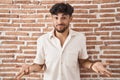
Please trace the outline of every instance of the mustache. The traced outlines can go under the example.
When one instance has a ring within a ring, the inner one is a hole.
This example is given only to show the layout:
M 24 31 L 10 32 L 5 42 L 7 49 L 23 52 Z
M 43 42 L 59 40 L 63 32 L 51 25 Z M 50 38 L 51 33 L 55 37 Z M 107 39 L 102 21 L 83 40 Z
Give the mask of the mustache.
M 57 24 L 59 25 L 55 25 L 58 26 L 65 26 L 65 24 Z

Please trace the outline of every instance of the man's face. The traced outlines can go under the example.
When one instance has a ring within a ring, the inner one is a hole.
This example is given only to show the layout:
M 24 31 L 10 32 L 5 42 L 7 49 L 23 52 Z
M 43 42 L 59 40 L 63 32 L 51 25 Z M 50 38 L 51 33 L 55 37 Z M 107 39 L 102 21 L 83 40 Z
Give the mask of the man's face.
M 59 13 L 56 15 L 52 15 L 53 25 L 55 29 L 55 31 L 60 32 L 58 33 L 62 33 L 66 31 L 69 27 L 69 23 L 71 22 L 72 18 L 71 16 L 63 14 L 64 13 Z

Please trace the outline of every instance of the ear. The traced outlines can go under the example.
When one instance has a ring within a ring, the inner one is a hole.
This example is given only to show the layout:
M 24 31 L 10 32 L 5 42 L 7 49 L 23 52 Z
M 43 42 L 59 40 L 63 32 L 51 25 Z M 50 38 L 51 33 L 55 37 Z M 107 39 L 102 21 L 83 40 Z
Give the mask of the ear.
M 70 21 L 72 21 L 73 17 L 74 16 L 70 16 Z

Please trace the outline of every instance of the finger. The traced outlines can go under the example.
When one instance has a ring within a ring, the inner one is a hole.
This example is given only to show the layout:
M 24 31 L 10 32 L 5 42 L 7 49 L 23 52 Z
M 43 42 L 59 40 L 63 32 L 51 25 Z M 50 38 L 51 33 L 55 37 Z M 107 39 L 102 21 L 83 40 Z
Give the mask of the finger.
M 100 73 L 97 67 L 95 66 L 94 65 L 93 69 L 96 73 Z
M 24 76 L 24 72 L 23 72 L 18 75 L 16 77 L 17 80 L 21 79 L 22 76 Z
M 106 70 L 105 72 L 104 70 L 104 74 L 109 77 L 113 76 L 112 75 L 112 73 L 111 72 Z
M 110 63 L 103 63 L 104 66 L 110 65 Z

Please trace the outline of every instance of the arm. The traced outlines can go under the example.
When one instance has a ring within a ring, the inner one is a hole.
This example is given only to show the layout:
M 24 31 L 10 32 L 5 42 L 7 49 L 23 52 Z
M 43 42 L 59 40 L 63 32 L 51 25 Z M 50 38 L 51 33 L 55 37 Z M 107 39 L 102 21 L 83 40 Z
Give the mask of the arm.
M 79 60 L 81 65 L 81 66 L 85 67 L 83 68 L 91 69 L 97 73 L 103 74 L 109 77 L 113 74 L 104 67 L 104 66 L 109 65 L 107 63 L 103 64 L 102 62 L 98 61 L 91 61 L 88 59 L 81 59 Z
M 26 64 L 22 65 L 22 67 L 20 71 L 17 75 L 15 79 L 16 80 L 20 80 L 22 76 L 23 77 L 25 75 L 27 75 L 31 73 L 32 72 L 37 72 L 42 71 L 43 65 L 35 64 L 30 65 Z

